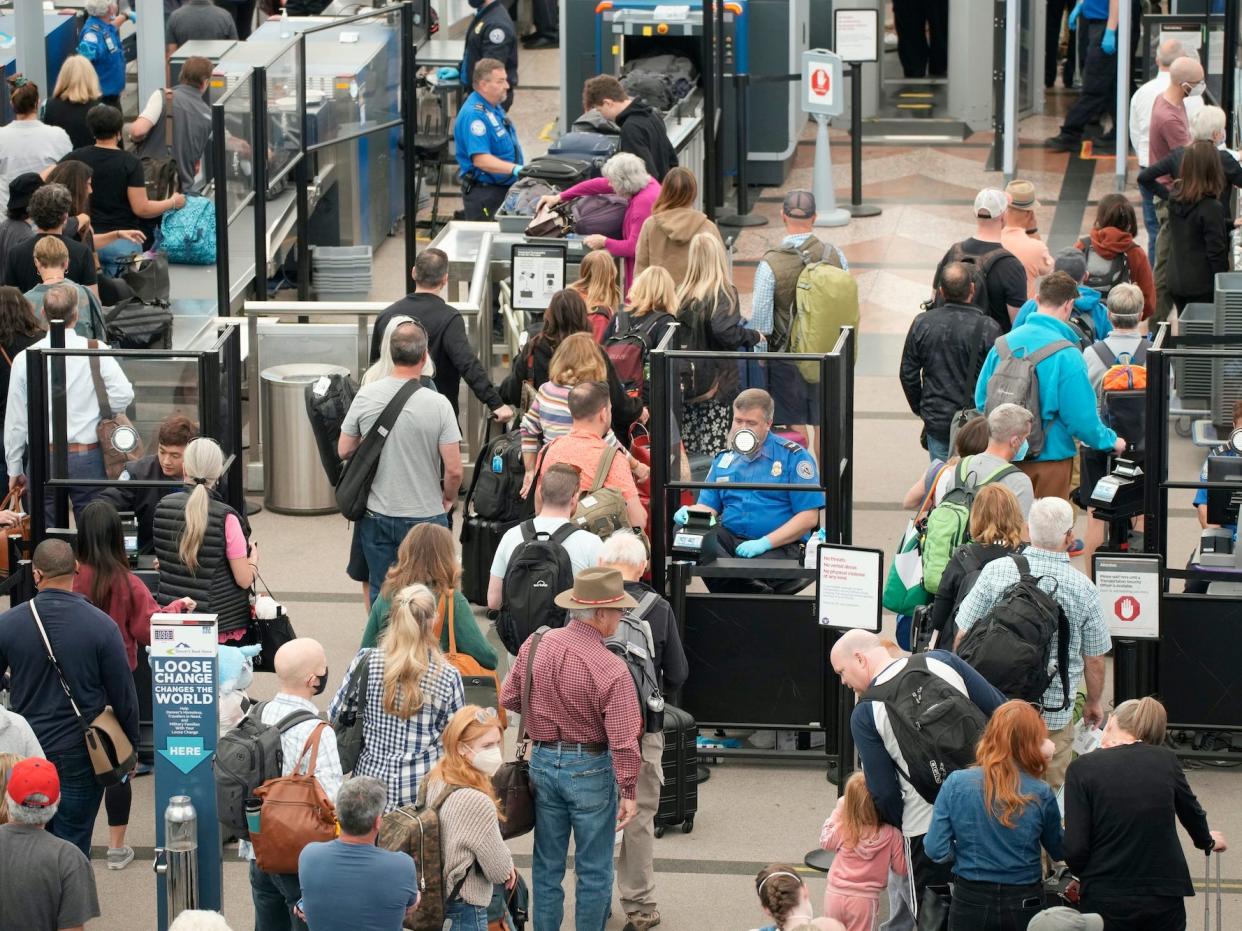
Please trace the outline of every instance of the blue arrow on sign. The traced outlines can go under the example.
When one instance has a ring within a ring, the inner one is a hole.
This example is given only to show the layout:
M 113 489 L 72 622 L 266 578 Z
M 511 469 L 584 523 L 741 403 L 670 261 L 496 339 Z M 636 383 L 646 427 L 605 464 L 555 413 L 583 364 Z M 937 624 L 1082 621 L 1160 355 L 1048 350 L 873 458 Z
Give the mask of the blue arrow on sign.
M 169 737 L 167 739 L 167 747 L 158 751 L 162 755 L 181 771 L 187 774 L 204 760 L 210 756 L 210 752 L 204 749 L 202 737 Z

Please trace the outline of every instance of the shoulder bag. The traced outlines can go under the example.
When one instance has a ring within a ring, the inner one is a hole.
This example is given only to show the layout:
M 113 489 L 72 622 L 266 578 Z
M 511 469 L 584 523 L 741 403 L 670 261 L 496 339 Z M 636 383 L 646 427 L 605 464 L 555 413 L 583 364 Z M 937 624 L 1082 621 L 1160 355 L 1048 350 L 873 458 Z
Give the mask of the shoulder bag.
M 252 616 L 249 627 L 249 642 L 261 646 L 261 652 L 253 661 L 253 669 L 257 672 L 275 672 L 275 656 L 280 647 L 297 637 L 284 605 L 273 597 L 270 588 L 255 569 L 255 577 L 275 606 L 275 614 L 270 617 L 261 617 L 256 607 L 252 606 Z
M 91 355 L 88 359 L 93 385 L 99 407 L 100 419 L 96 427 L 96 434 L 103 456 L 107 477 L 112 480 L 118 479 L 129 463 L 136 461 L 144 456 L 144 445 L 139 433 L 125 413 L 113 413 L 111 407 L 102 375 L 99 357 Z M 88 348 L 95 350 L 100 346 L 98 340 L 88 340 Z
M 366 655 L 359 660 L 350 677 L 347 688 L 345 708 L 332 723 L 337 738 L 338 752 L 343 773 L 353 773 L 365 745 L 364 733 L 370 658 L 372 650 L 367 650 Z
M 337 835 L 335 807 L 314 775 L 322 732 L 330 725 L 321 721 L 307 739 L 291 774 L 266 781 L 254 791 L 262 803 L 260 810 L 260 831 L 251 834 L 257 865 L 265 873 L 288 875 L 297 874 L 299 854 L 310 843 L 332 841 Z M 303 764 L 309 752 L 309 760 L 303 773 Z
M 533 684 L 533 664 L 538 645 L 547 628 L 536 631 L 532 636 L 527 659 L 522 692 L 522 713 L 519 719 L 519 732 L 514 761 L 504 763 L 493 777 L 493 787 L 498 798 L 502 814 L 500 825 L 502 837 L 507 840 L 532 832 L 535 825 L 535 789 L 530 777 L 529 766 L 529 754 L 530 748 L 526 732 L 526 719 L 529 713 Z
M 441 609 L 439 616 L 442 620 L 436 625 L 435 636 L 439 643 L 446 618 L 449 643 L 448 650 L 444 655 L 447 662 L 458 670 L 463 682 L 466 703 L 496 710 L 502 729 L 508 727 L 505 710 L 499 699 L 501 684 L 498 674 L 493 670 L 486 669 L 470 653 L 458 652 L 455 634 L 454 594 L 441 596 Z
M 409 379 L 396 393 L 363 438 L 352 456 L 344 461 L 336 488 L 336 499 L 339 510 L 348 520 L 357 521 L 365 515 L 369 496 L 384 445 L 403 408 L 410 398 L 421 386 L 419 379 Z
M 617 530 L 630 527 L 628 512 L 624 496 L 618 489 L 605 487 L 617 450 L 617 446 L 605 445 L 591 485 L 587 492 L 580 496 L 574 520 L 577 525 L 604 540 Z
M 35 605 L 32 599 L 27 603 L 45 646 L 48 659 L 54 668 L 76 718 L 83 730 L 86 747 L 97 783 L 103 786 L 117 785 L 135 767 L 136 755 L 133 746 L 110 705 L 106 706 L 92 722 L 87 722 L 77 704 L 61 667 L 53 652 L 48 636 Z

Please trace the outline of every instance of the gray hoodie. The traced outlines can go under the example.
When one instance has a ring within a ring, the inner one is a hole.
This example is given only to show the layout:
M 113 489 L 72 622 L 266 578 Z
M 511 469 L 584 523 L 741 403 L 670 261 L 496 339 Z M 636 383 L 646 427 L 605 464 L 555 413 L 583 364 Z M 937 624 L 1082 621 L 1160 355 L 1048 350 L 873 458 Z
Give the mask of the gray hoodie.
M 32 757 L 44 758 L 44 754 L 40 745 L 30 726 L 22 716 L 0 705 L 0 753 L 10 753 L 23 758 Z

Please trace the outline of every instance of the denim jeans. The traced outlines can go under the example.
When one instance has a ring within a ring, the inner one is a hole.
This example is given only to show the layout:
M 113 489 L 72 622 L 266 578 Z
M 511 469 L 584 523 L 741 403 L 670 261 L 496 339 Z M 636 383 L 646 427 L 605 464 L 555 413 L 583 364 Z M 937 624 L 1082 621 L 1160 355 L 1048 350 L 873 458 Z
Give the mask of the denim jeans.
M 92 766 L 84 744 L 72 750 L 48 754 L 48 759 L 56 768 L 60 782 L 60 797 L 58 811 L 47 828 L 51 834 L 77 846 L 89 859 L 94 825 L 104 793 L 103 787 L 96 782 Z
M 609 753 L 592 753 L 535 746 L 531 754 L 530 771 L 535 792 L 536 814 L 532 875 L 534 931 L 562 928 L 564 908 L 563 881 L 571 829 L 574 837 L 576 883 L 574 928 L 578 931 L 602 931 L 610 911 L 614 875 L 613 852 L 619 793 Z
M 1142 203 L 1144 225 L 1147 233 L 1147 255 L 1150 264 L 1154 270 L 1156 255 L 1156 241 L 1160 226 L 1155 207 L 1154 195 L 1140 186 L 1140 192 Z
M 398 547 L 411 528 L 422 523 L 435 523 L 448 528 L 449 522 L 446 513 L 426 518 L 392 517 L 368 511 L 358 524 L 362 549 L 368 572 L 371 599 L 374 604 L 389 568 L 395 561 Z
M 1042 884 L 1012 885 L 969 881 L 954 877 L 953 896 L 950 912 L 949 931 L 1025 931 L 1031 919 L 1042 910 Z
M 488 931 L 487 911 L 485 907 L 476 906 L 457 898 L 446 906 L 445 913 L 446 922 L 445 927 L 446 931 Z
M 308 931 L 307 925 L 293 914 L 292 909 L 302 898 L 298 875 L 268 874 L 259 869 L 255 860 L 250 862 L 250 881 L 255 914 L 255 931 Z
M 928 454 L 932 462 L 938 461 L 947 462 L 950 456 L 948 440 L 940 440 L 928 433 L 926 437 Z
M 95 479 L 103 479 L 107 478 L 102 449 L 96 449 L 85 452 L 68 454 L 68 478 Z M 98 486 L 70 486 L 68 492 L 75 521 L 80 520 L 81 513 L 85 506 L 101 494 L 104 489 Z M 44 499 L 46 519 L 48 526 L 55 526 L 53 503 L 54 497 L 52 490 L 47 488 Z
M 131 256 L 142 252 L 142 246 L 127 239 L 119 238 L 97 250 L 102 273 L 109 277 L 117 279 L 128 264 L 127 259 Z

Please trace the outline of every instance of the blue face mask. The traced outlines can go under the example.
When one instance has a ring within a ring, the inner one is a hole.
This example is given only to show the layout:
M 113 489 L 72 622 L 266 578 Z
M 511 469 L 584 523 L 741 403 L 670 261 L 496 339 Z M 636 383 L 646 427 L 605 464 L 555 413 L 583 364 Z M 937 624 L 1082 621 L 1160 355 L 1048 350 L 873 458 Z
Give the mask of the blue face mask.
M 1020 461 L 1025 459 L 1029 451 L 1029 440 L 1024 440 L 1021 446 L 1018 450 L 1014 458 L 1014 461 Z

